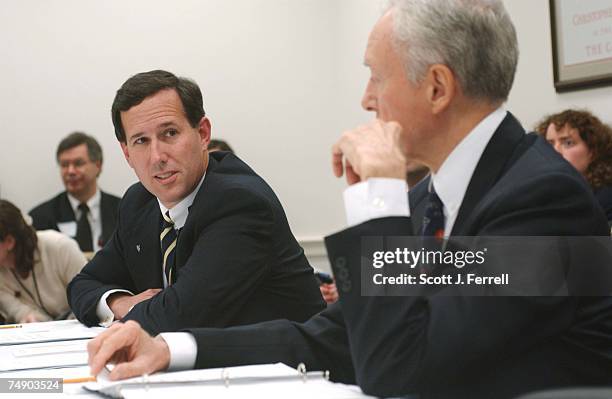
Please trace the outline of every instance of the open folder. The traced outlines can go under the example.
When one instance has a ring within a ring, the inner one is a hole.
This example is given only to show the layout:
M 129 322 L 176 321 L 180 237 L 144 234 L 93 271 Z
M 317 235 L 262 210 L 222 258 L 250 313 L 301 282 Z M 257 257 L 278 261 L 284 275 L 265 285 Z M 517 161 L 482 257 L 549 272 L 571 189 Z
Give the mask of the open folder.
M 328 373 L 318 372 L 307 373 L 302 364 L 297 370 L 280 363 L 275 364 L 257 365 L 163 373 L 139 377 L 113 382 L 99 378 L 97 382 L 85 384 L 83 388 L 89 391 L 97 392 L 111 397 L 131 399 L 144 398 L 149 399 L 175 397 L 194 397 L 239 398 L 258 396 L 264 396 L 270 398 L 278 397 L 305 398 L 367 398 L 358 387 L 328 382 Z

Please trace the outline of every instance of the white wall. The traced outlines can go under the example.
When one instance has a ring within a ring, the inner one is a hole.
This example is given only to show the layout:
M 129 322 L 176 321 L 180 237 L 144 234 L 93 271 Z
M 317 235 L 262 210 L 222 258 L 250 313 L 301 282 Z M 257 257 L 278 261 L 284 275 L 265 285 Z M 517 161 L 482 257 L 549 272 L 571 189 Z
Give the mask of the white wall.
M 515 81 L 507 106 L 521 121 L 527 129 L 533 129 L 535 124 L 545 115 L 558 112 L 567 108 L 587 108 L 606 122 L 612 123 L 612 86 L 601 88 L 569 92 L 559 94 L 555 92 L 553 83 L 552 52 L 549 9 L 547 0 L 503 0 L 517 29 L 520 53 L 519 64 Z
M 63 189 L 53 155 L 58 141 L 72 130 L 83 130 L 97 137 L 103 146 L 106 158 L 100 184 L 105 189 L 120 195 L 136 178 L 124 160 L 114 136 L 109 109 L 116 90 L 127 77 L 139 71 L 162 68 L 196 79 L 204 91 L 205 108 L 213 123 L 213 135 L 228 139 L 238 153 L 268 181 L 282 200 L 295 234 L 312 242 L 344 225 L 341 195 L 344 183 L 331 175 L 329 149 L 341 131 L 371 118 L 358 105 L 369 71 L 361 64 L 368 32 L 380 13 L 379 0 L 184 0 L 173 2 L 158 0 L 118 0 L 96 1 L 70 0 L 23 0 L 4 3 L 0 18 L 0 87 L 0 195 L 26 210 Z M 605 120 L 611 122 L 612 87 L 556 95 L 553 87 L 548 0 L 505 0 L 518 31 L 521 57 L 515 84 L 507 106 L 529 128 L 542 116 L 569 107 L 588 107 Z
M 336 109 L 338 43 L 336 36 L 338 13 L 337 3 L 324 0 L 297 1 L 293 0 L 185 0 L 170 2 L 158 0 L 101 1 L 64 0 L 60 1 L 25 0 L 5 3 L 0 18 L 1 87 L 0 102 L 0 183 L 1 195 L 26 210 L 60 191 L 62 187 L 54 157 L 57 142 L 72 130 L 83 130 L 98 138 L 106 154 L 100 186 L 119 195 L 137 179 L 124 160 L 114 136 L 109 109 L 116 90 L 131 74 L 160 67 L 195 79 L 203 90 L 206 110 L 213 123 L 213 135 L 227 139 L 242 157 L 271 184 L 284 204 L 295 233 L 300 236 L 317 236 L 341 227 L 343 217 L 339 183 L 330 172 L 329 149 L 345 119 Z

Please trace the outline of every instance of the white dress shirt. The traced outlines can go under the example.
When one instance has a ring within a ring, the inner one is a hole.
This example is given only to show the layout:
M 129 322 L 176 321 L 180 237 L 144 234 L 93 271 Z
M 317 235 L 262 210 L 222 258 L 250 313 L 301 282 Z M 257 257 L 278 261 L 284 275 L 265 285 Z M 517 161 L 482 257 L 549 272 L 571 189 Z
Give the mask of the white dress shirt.
M 445 236 L 449 235 L 457 216 L 458 211 L 476 166 L 493 134 L 508 113 L 500 107 L 481 121 L 453 150 L 446 159 L 436 174 L 432 174 L 432 183 L 444 206 L 445 224 Z M 371 178 L 366 181 L 349 186 L 344 192 L 345 210 L 349 227 L 377 218 L 397 216 L 410 216 L 409 206 L 407 193 L 408 187 L 404 180 L 388 178 Z M 197 346 L 194 336 L 188 333 L 162 333 L 161 335 L 168 345 L 170 353 L 170 364 L 169 369 L 174 370 L 194 368 L 197 351 Z
M 200 188 L 204 180 L 206 174 L 205 172 L 199 183 L 193 191 L 171 209 L 167 208 L 157 199 L 160 210 L 164 215 L 167 211 L 170 211 L 170 217 L 174 222 L 174 227 L 178 232 L 184 225 L 188 216 L 189 208 L 192 205 L 196 195 Z M 118 292 L 124 292 L 134 296 L 134 294 L 128 290 L 122 289 L 113 289 L 104 293 L 101 297 L 96 307 L 96 313 L 98 317 L 100 326 L 109 327 L 114 320 L 114 315 L 107 302 L 108 297 L 112 294 Z M 168 282 L 162 267 L 162 271 L 164 288 L 168 287 Z
M 100 202 L 101 200 L 101 194 L 98 188 L 95 193 L 86 203 L 89 209 L 88 219 L 91 229 L 92 237 L 93 251 L 96 252 L 100 249 L 99 242 L 102 235 L 102 223 Z M 75 216 L 77 222 L 81 216 L 81 211 L 78 207 L 81 202 L 69 193 L 67 193 L 68 199 Z

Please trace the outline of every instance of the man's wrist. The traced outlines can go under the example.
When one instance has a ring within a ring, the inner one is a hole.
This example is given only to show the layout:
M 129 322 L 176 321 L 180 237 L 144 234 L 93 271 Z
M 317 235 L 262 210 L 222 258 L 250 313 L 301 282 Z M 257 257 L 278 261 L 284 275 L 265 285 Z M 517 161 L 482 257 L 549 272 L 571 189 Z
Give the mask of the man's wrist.
M 167 366 L 169 371 L 174 371 L 192 369 L 194 368 L 196 362 L 197 352 L 197 344 L 193 334 L 186 332 L 168 332 L 164 333 L 160 333 L 156 338 L 160 338 L 164 340 L 168 348 L 169 354 L 169 363 Z
M 159 356 L 155 356 L 159 361 L 159 366 L 158 370 L 166 370 L 169 368 L 171 355 L 169 347 L 167 343 L 161 335 L 157 335 L 154 339 L 154 343 L 159 350 Z
M 132 307 L 132 305 L 128 306 L 127 302 L 132 296 L 123 292 L 117 292 L 119 293 L 114 293 L 110 295 L 107 299 L 107 303 L 109 307 L 115 316 L 116 319 L 121 319 L 129 312 L 121 310 L 127 309 Z

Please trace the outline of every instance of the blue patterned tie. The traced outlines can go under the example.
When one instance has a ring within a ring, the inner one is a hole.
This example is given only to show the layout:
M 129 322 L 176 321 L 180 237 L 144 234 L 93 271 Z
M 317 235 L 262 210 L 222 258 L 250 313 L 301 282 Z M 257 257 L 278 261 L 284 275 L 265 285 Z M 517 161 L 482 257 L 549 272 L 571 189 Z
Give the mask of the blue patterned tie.
M 421 236 L 428 237 L 432 236 L 441 240 L 444 236 L 444 227 L 445 221 L 443 209 L 443 205 L 432 184 L 431 184 L 429 188 L 428 202 L 425 210 L 421 230 Z
M 176 278 L 174 271 L 175 265 L 175 246 L 176 248 L 177 234 L 174 227 L 174 223 L 170 217 L 168 212 L 162 216 L 164 220 L 161 234 L 160 235 L 161 249 L 163 264 L 163 270 L 169 287 L 174 282 Z
M 428 251 L 441 251 L 444 237 L 444 227 L 445 221 L 443 209 L 443 205 L 432 184 L 430 184 L 429 191 L 428 200 L 425 211 L 421 228 L 422 244 L 424 249 Z M 435 264 L 430 264 L 426 263 L 420 265 L 420 273 L 432 274 L 436 269 Z

